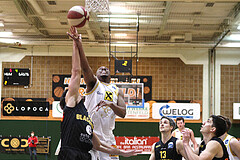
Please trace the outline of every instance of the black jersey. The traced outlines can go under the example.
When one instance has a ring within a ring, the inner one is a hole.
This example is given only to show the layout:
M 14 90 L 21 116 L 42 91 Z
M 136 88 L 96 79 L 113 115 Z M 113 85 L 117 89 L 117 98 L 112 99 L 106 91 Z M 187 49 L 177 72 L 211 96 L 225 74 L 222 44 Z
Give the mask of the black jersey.
M 84 105 L 83 100 L 81 100 L 76 106 L 72 108 L 66 106 L 64 109 L 63 120 L 61 124 L 61 149 L 59 155 L 59 157 L 70 157 L 68 158 L 60 158 L 58 159 L 65 160 L 71 160 L 85 159 L 83 160 L 91 159 L 91 155 L 87 152 L 92 149 L 93 145 L 92 143 L 93 129 L 93 124 L 91 119 L 88 115 L 88 113 Z M 67 156 L 65 154 L 71 153 L 71 155 Z M 75 152 L 75 157 L 71 156 L 72 154 L 73 156 Z
M 215 157 L 211 160 L 229 160 L 229 156 L 226 148 L 223 142 L 220 138 L 216 137 L 214 137 L 209 141 L 213 140 L 219 142 L 222 147 L 223 151 L 223 157 L 221 158 L 217 158 Z M 206 149 L 206 145 L 204 141 L 202 141 L 202 143 L 200 145 L 199 150 L 199 154 L 197 155 L 199 155 Z
M 202 141 L 199 147 L 199 151 L 198 155 L 199 155 L 206 149 L 206 145 L 204 141 Z
M 155 160 L 182 160 L 182 156 L 181 155 L 177 153 L 176 147 L 176 143 L 177 139 L 178 138 L 172 137 L 164 144 L 160 139 L 160 141 L 156 143 L 154 148 L 155 150 Z

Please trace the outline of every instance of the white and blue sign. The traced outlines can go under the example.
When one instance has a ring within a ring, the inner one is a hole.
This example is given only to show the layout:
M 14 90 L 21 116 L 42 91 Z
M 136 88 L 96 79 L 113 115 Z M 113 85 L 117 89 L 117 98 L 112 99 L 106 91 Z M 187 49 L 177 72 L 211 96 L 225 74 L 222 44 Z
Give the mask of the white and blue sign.
M 63 117 L 63 111 L 60 106 L 60 101 L 54 101 L 52 104 L 52 117 L 61 118 Z
M 166 116 L 170 118 L 174 118 L 174 119 L 178 117 L 182 117 L 185 119 L 199 120 L 200 118 L 200 104 L 198 103 L 153 103 L 152 108 L 152 118 L 155 119 L 161 119 L 162 116 Z
M 239 120 L 240 118 L 240 103 L 233 103 L 233 119 Z

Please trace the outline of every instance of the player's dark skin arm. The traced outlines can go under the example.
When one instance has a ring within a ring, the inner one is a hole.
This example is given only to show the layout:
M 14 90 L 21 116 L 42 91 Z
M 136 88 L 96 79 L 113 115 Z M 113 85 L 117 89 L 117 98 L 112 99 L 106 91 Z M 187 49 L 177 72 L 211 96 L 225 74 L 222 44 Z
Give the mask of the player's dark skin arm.
M 90 92 L 93 88 L 96 83 L 97 80 L 89 64 L 84 52 L 81 41 L 79 37 L 79 33 L 78 35 L 76 28 L 75 27 L 71 27 L 70 31 L 71 33 L 72 34 L 68 33 L 68 35 L 76 42 L 79 52 L 81 67 L 84 78 L 84 80 L 87 86 L 87 88 L 86 92 Z
M 119 90 L 118 99 L 118 100 L 117 104 L 112 102 L 102 101 L 99 102 L 98 106 L 100 107 L 104 106 L 108 106 L 113 110 L 115 114 L 122 118 L 124 118 L 126 115 L 126 107 L 124 99 L 124 96 L 122 90 Z
M 87 88 L 86 92 L 90 92 L 94 87 L 96 83 L 97 79 L 94 75 L 92 70 L 90 67 L 84 52 L 83 49 L 82 44 L 76 29 L 75 27 L 71 27 L 70 32 L 71 30 L 71 35 L 69 32 L 68 34 L 76 43 L 78 47 L 80 59 L 81 67 L 83 74 L 85 82 L 86 82 Z M 98 105 L 99 107 L 107 105 L 108 106 L 114 111 L 114 113 L 120 117 L 124 118 L 126 114 L 126 106 L 124 100 L 124 95 L 122 91 L 120 90 L 119 89 L 118 100 L 117 104 L 116 104 L 112 102 L 108 102 L 100 101 L 100 103 Z

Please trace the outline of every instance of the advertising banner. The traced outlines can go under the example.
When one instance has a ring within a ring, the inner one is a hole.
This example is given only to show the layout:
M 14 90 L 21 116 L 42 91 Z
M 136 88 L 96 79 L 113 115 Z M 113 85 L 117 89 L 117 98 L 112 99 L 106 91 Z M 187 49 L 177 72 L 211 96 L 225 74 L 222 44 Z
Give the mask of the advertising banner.
M 127 137 L 123 136 L 125 137 L 120 136 L 122 137 L 118 136 L 120 137 L 115 137 L 116 141 L 117 148 L 127 151 L 128 150 L 134 150 L 134 149 L 138 150 L 142 150 L 142 153 L 140 154 L 151 154 L 151 150 L 152 146 L 154 143 L 159 141 L 159 137 Z
M 153 103 L 152 108 L 152 118 L 155 119 L 161 119 L 162 116 L 166 116 L 170 118 L 172 118 L 183 117 L 184 119 L 199 120 L 200 118 L 200 104 L 198 103 Z
M 6 116 L 37 116 L 48 117 L 49 115 L 49 102 L 45 102 L 27 101 L 3 101 L 3 115 Z
M 60 101 L 53 101 L 52 106 L 52 117 L 61 118 L 63 117 L 63 111 L 60 106 Z
M 113 75 L 115 76 L 111 76 L 111 83 L 133 83 L 143 83 L 144 85 L 144 97 L 145 101 L 148 101 L 152 99 L 152 76 L 136 76 L 138 77 L 132 76 L 134 77 L 127 76 Z M 52 82 L 52 97 L 53 97 L 55 101 L 59 101 L 61 96 L 65 89 L 67 89 L 70 81 L 71 75 L 53 75 Z M 79 92 L 81 95 L 85 95 L 86 84 L 82 76 L 81 80 L 79 86 L 80 84 Z
M 3 136 L 1 137 L 0 138 L 0 153 L 29 153 L 28 141 L 28 137 L 17 137 Z M 39 143 L 38 143 L 36 148 L 37 152 L 37 153 L 48 154 L 50 153 L 49 147 L 50 149 L 50 138 L 48 137 L 46 138 L 42 137 L 38 137 L 38 139 Z
M 239 120 L 240 118 L 240 103 L 233 103 L 233 119 Z
M 144 103 L 144 108 L 137 108 L 127 107 L 126 110 L 126 114 L 125 118 L 132 119 L 148 119 L 149 117 L 149 103 Z M 121 117 L 116 117 L 119 118 Z

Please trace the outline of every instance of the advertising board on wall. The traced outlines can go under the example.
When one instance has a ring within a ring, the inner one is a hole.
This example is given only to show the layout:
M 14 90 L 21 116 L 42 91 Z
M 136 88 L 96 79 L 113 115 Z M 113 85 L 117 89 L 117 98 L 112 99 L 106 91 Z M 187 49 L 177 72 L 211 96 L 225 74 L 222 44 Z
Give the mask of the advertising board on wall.
M 152 118 L 155 119 L 159 119 L 163 116 L 166 116 L 172 118 L 183 117 L 184 119 L 199 120 L 200 118 L 200 104 L 198 103 L 153 103 L 152 108 Z
M 233 103 L 233 119 L 239 120 L 240 118 L 240 103 Z
M 20 137 L 22 136 L 16 137 L 7 136 L 4 136 L 0 137 L 0 153 L 29 153 L 28 141 L 28 137 Z M 39 143 L 38 143 L 36 148 L 37 152 L 37 153 L 42 154 L 49 154 L 50 152 L 49 147 L 50 149 L 50 137 L 38 137 L 38 139 Z
M 35 116 L 48 117 L 49 115 L 49 102 L 45 102 L 27 101 L 3 101 L 3 115 L 6 116 Z
M 139 137 L 132 137 L 119 136 L 115 137 L 117 148 L 123 150 L 127 151 L 128 150 L 134 150 L 134 149 L 138 150 L 142 150 L 142 153 L 140 154 L 151 154 L 151 150 L 152 146 L 154 143 L 159 141 L 159 137 L 143 137 L 145 136 Z
M 113 75 L 115 76 L 111 76 L 111 83 L 121 83 L 125 82 L 130 83 L 143 83 L 144 85 L 144 97 L 145 101 L 148 101 L 152 99 L 152 76 L 139 76 L 137 77 L 123 76 Z M 68 85 L 70 81 L 71 75 L 53 75 L 52 82 L 52 97 L 53 97 L 55 101 L 59 101 L 62 94 L 64 90 L 68 88 Z M 82 76 L 81 78 L 79 92 L 81 95 L 85 95 L 86 89 L 86 84 Z M 131 81 L 130 79 L 131 77 Z

